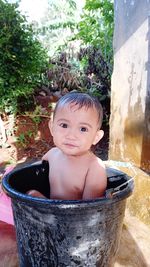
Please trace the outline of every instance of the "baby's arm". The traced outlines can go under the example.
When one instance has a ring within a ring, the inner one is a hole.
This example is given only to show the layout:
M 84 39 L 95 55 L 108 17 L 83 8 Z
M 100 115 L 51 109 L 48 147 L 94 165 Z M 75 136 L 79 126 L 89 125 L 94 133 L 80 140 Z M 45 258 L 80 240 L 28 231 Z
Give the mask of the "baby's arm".
M 43 194 L 36 190 L 33 189 L 26 192 L 26 194 L 27 194 L 34 197 L 46 198 Z
M 99 159 L 97 157 L 97 160 L 92 163 L 87 174 L 84 189 L 82 199 L 92 199 L 96 198 L 103 197 L 107 186 L 107 177 L 104 163 Z

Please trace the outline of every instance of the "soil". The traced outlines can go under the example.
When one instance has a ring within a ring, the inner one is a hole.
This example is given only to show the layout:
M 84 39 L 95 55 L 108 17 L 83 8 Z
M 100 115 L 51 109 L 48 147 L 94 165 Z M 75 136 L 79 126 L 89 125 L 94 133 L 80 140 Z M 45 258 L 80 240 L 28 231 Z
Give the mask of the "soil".
M 27 164 L 36 161 L 40 160 L 43 155 L 51 148 L 54 146 L 52 137 L 48 128 L 49 116 L 43 114 L 36 117 L 40 118 L 40 122 L 34 119 L 33 121 L 33 115 L 31 116 L 26 115 L 18 116 L 13 126 L 9 124 L 13 124 L 7 118 L 5 121 L 5 127 L 7 135 L 7 142 L 0 147 L 0 172 L 2 176 L 6 166 L 11 165 L 17 166 L 21 164 Z M 105 134 L 103 138 L 97 145 L 95 152 L 102 160 L 107 160 L 108 156 L 109 134 L 109 129 L 108 125 L 103 127 Z M 51 114 L 51 108 L 49 108 L 48 102 L 42 100 L 46 105 L 42 108 L 46 109 L 47 114 Z

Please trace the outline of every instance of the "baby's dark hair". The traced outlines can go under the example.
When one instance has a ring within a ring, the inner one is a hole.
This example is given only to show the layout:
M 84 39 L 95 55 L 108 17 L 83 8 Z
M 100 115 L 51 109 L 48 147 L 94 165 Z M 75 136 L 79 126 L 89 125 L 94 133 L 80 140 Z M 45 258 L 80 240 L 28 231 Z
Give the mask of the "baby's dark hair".
M 86 93 L 75 92 L 71 92 L 64 95 L 64 96 L 59 99 L 56 105 L 54 111 L 53 116 L 54 118 L 57 111 L 57 109 L 61 106 L 63 106 L 67 104 L 71 104 L 78 105 L 78 109 L 81 109 L 82 107 L 89 108 L 95 108 L 97 112 L 98 117 L 99 125 L 101 128 L 103 117 L 103 109 L 101 104 L 96 97 L 90 95 Z

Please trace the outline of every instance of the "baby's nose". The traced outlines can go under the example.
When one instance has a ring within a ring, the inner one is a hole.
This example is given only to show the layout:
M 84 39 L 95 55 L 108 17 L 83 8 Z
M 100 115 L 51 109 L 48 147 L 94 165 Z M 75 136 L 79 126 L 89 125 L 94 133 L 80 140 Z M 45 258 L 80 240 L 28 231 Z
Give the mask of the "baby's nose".
M 77 135 L 76 130 L 74 128 L 70 128 L 67 133 L 67 137 L 70 139 L 75 139 Z

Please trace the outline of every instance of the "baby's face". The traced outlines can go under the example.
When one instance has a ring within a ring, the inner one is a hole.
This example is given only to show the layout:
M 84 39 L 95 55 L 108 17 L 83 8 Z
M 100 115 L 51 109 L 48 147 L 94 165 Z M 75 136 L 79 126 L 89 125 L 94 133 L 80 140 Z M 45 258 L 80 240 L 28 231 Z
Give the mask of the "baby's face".
M 90 150 L 91 146 L 96 144 L 103 136 L 103 131 L 99 130 L 98 114 L 95 108 L 87 108 L 85 107 L 78 109 L 78 105 L 68 104 L 63 107 L 58 107 L 53 122 L 51 126 L 51 131 L 55 145 L 62 150 L 65 154 L 74 156 L 83 154 Z

